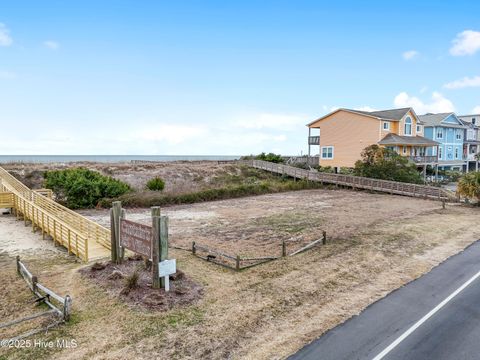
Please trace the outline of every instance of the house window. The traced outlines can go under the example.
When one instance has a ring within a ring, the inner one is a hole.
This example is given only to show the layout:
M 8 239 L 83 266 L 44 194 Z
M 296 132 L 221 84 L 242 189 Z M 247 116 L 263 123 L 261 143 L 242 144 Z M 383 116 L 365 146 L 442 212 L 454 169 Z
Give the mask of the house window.
M 385 130 L 389 131 L 390 129 L 390 123 L 388 122 L 383 122 L 383 130 Z
M 438 158 L 441 159 L 442 159 L 443 152 L 442 149 L 443 151 L 442 147 L 438 147 Z
M 326 147 L 322 147 L 321 156 L 322 159 L 333 159 L 334 155 L 334 147 L 332 146 L 324 146 Z
M 405 146 L 403 146 L 403 154 L 406 154 L 407 152 L 407 147 Z
M 461 140 L 462 138 L 462 134 L 460 130 L 457 130 L 456 134 L 456 138 L 457 140 Z
M 417 125 L 416 127 L 416 131 L 417 133 L 421 133 L 422 131 L 422 126 L 421 125 Z
M 457 146 L 455 149 L 455 159 L 458 159 L 459 157 L 459 149 Z
M 440 128 L 438 130 L 437 128 L 436 138 L 439 139 L 443 139 L 443 130 L 444 129 Z
M 472 124 L 474 124 L 475 126 L 476 122 L 476 118 L 472 118 Z
M 404 135 L 412 135 L 412 119 L 410 117 L 406 117 L 405 121 L 404 130 Z

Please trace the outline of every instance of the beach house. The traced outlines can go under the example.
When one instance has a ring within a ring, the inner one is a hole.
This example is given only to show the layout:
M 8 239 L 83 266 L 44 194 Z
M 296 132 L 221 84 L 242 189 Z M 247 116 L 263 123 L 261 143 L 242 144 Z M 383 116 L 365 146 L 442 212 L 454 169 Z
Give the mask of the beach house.
M 315 120 L 308 124 L 309 132 L 308 144 L 310 154 L 312 146 L 319 148 L 319 165 L 333 167 L 337 169 L 341 167 L 353 167 L 356 161 L 361 158 L 361 153 L 367 146 L 375 144 L 392 149 L 399 154 L 408 158 L 419 166 L 436 165 L 437 157 L 433 151 L 440 144 L 434 140 L 424 137 L 423 125 L 412 108 L 393 109 L 378 111 L 364 111 L 341 108 Z M 315 136 L 314 132 L 319 132 Z
M 440 169 L 449 170 L 456 170 L 463 171 L 466 164 L 464 157 L 464 145 L 465 131 L 467 128 L 457 116 L 453 113 L 439 113 L 435 114 L 430 113 L 419 116 L 425 128 L 424 133 L 426 138 L 439 142 L 438 147 L 427 149 L 427 155 L 432 156 L 438 156 L 438 165 Z
M 459 115 L 458 118 L 462 123 L 466 127 L 464 135 L 464 142 L 463 149 L 464 159 L 466 163 L 465 170 L 466 172 L 471 171 L 478 171 L 479 167 L 478 155 L 480 152 L 480 114 L 475 114 L 471 115 Z

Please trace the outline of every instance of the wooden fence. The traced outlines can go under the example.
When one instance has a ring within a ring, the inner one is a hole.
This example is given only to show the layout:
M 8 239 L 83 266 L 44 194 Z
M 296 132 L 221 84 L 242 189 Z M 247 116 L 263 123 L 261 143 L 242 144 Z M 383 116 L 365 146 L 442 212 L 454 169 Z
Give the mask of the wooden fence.
M 30 220 L 33 232 L 40 228 L 44 237 L 46 235 L 51 236 L 55 243 L 64 246 L 70 253 L 75 255 L 85 261 L 88 261 L 89 255 L 88 250 L 90 241 L 98 243 L 107 249 L 110 249 L 111 238 L 110 231 L 102 226 L 59 204 L 52 199 L 50 191 L 43 190 L 37 191 L 33 191 L 19 181 L 4 169 L 0 167 L 0 194 L 13 194 L 13 209 L 18 218 L 22 216 L 26 224 Z
M 26 281 L 27 285 L 36 297 L 35 303 L 43 303 L 47 305 L 49 310 L 35 313 L 31 315 L 22 317 L 8 322 L 0 323 L 0 329 L 10 328 L 16 325 L 41 318 L 52 317 L 54 321 L 51 323 L 29 331 L 25 333 L 18 335 L 11 339 L 6 340 L 9 341 L 13 341 L 22 339 L 38 333 L 47 331 L 51 328 L 68 321 L 70 317 L 72 300 L 68 294 L 64 297 L 60 296 L 45 286 L 38 282 L 38 278 L 32 274 L 20 260 L 18 255 L 16 261 L 17 269 L 17 273 Z
M 301 179 L 323 183 L 332 184 L 350 187 L 354 189 L 364 189 L 368 190 L 414 197 L 434 199 L 444 201 L 456 202 L 459 199 L 453 193 L 443 188 L 424 185 L 420 185 L 400 182 L 376 179 L 347 175 L 319 172 L 301 169 L 296 167 L 259 160 L 249 160 L 244 162 L 255 168 L 261 169 L 275 173 L 292 177 L 295 179 Z
M 191 251 L 193 255 L 212 263 L 231 269 L 238 271 L 262 264 L 268 262 L 282 258 L 282 257 L 293 256 L 310 249 L 321 244 L 325 245 L 327 241 L 326 231 L 323 231 L 323 235 L 321 239 L 316 240 L 302 247 L 291 252 L 288 251 L 287 244 L 284 240 L 279 245 L 279 251 L 278 255 L 259 257 L 251 257 L 236 255 L 231 255 L 213 248 L 198 244 L 194 241 L 192 244 Z M 182 248 L 176 248 L 183 250 L 189 250 Z

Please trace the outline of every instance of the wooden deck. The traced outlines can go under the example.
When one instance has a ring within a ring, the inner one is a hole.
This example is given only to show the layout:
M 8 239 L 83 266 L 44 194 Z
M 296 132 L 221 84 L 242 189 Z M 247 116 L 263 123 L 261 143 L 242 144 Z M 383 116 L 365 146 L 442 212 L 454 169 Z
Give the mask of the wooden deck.
M 245 162 L 250 166 L 279 174 L 290 176 L 297 179 L 303 179 L 322 183 L 339 185 L 353 188 L 354 189 L 361 189 L 421 198 L 435 199 L 440 201 L 457 202 L 458 200 L 455 194 L 443 188 L 384 180 L 347 175 L 327 173 L 323 173 L 315 171 L 306 170 L 286 165 L 273 163 L 260 160 L 249 160 Z
M 19 181 L 0 166 L 0 207 L 12 208 L 18 218 L 23 218 L 26 226 L 29 221 L 33 231 L 40 230 L 44 238 L 49 235 L 56 244 L 63 246 L 72 254 L 85 261 L 101 257 L 108 256 L 110 247 L 110 230 L 51 200 L 51 192 L 47 190 L 33 191 Z

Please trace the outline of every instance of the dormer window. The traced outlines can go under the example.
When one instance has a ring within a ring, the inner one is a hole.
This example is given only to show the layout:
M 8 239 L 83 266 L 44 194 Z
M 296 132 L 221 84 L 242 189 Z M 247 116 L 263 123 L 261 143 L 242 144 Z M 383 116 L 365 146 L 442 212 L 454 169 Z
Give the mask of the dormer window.
M 405 120 L 404 131 L 404 135 L 412 135 L 412 120 L 408 115 Z

